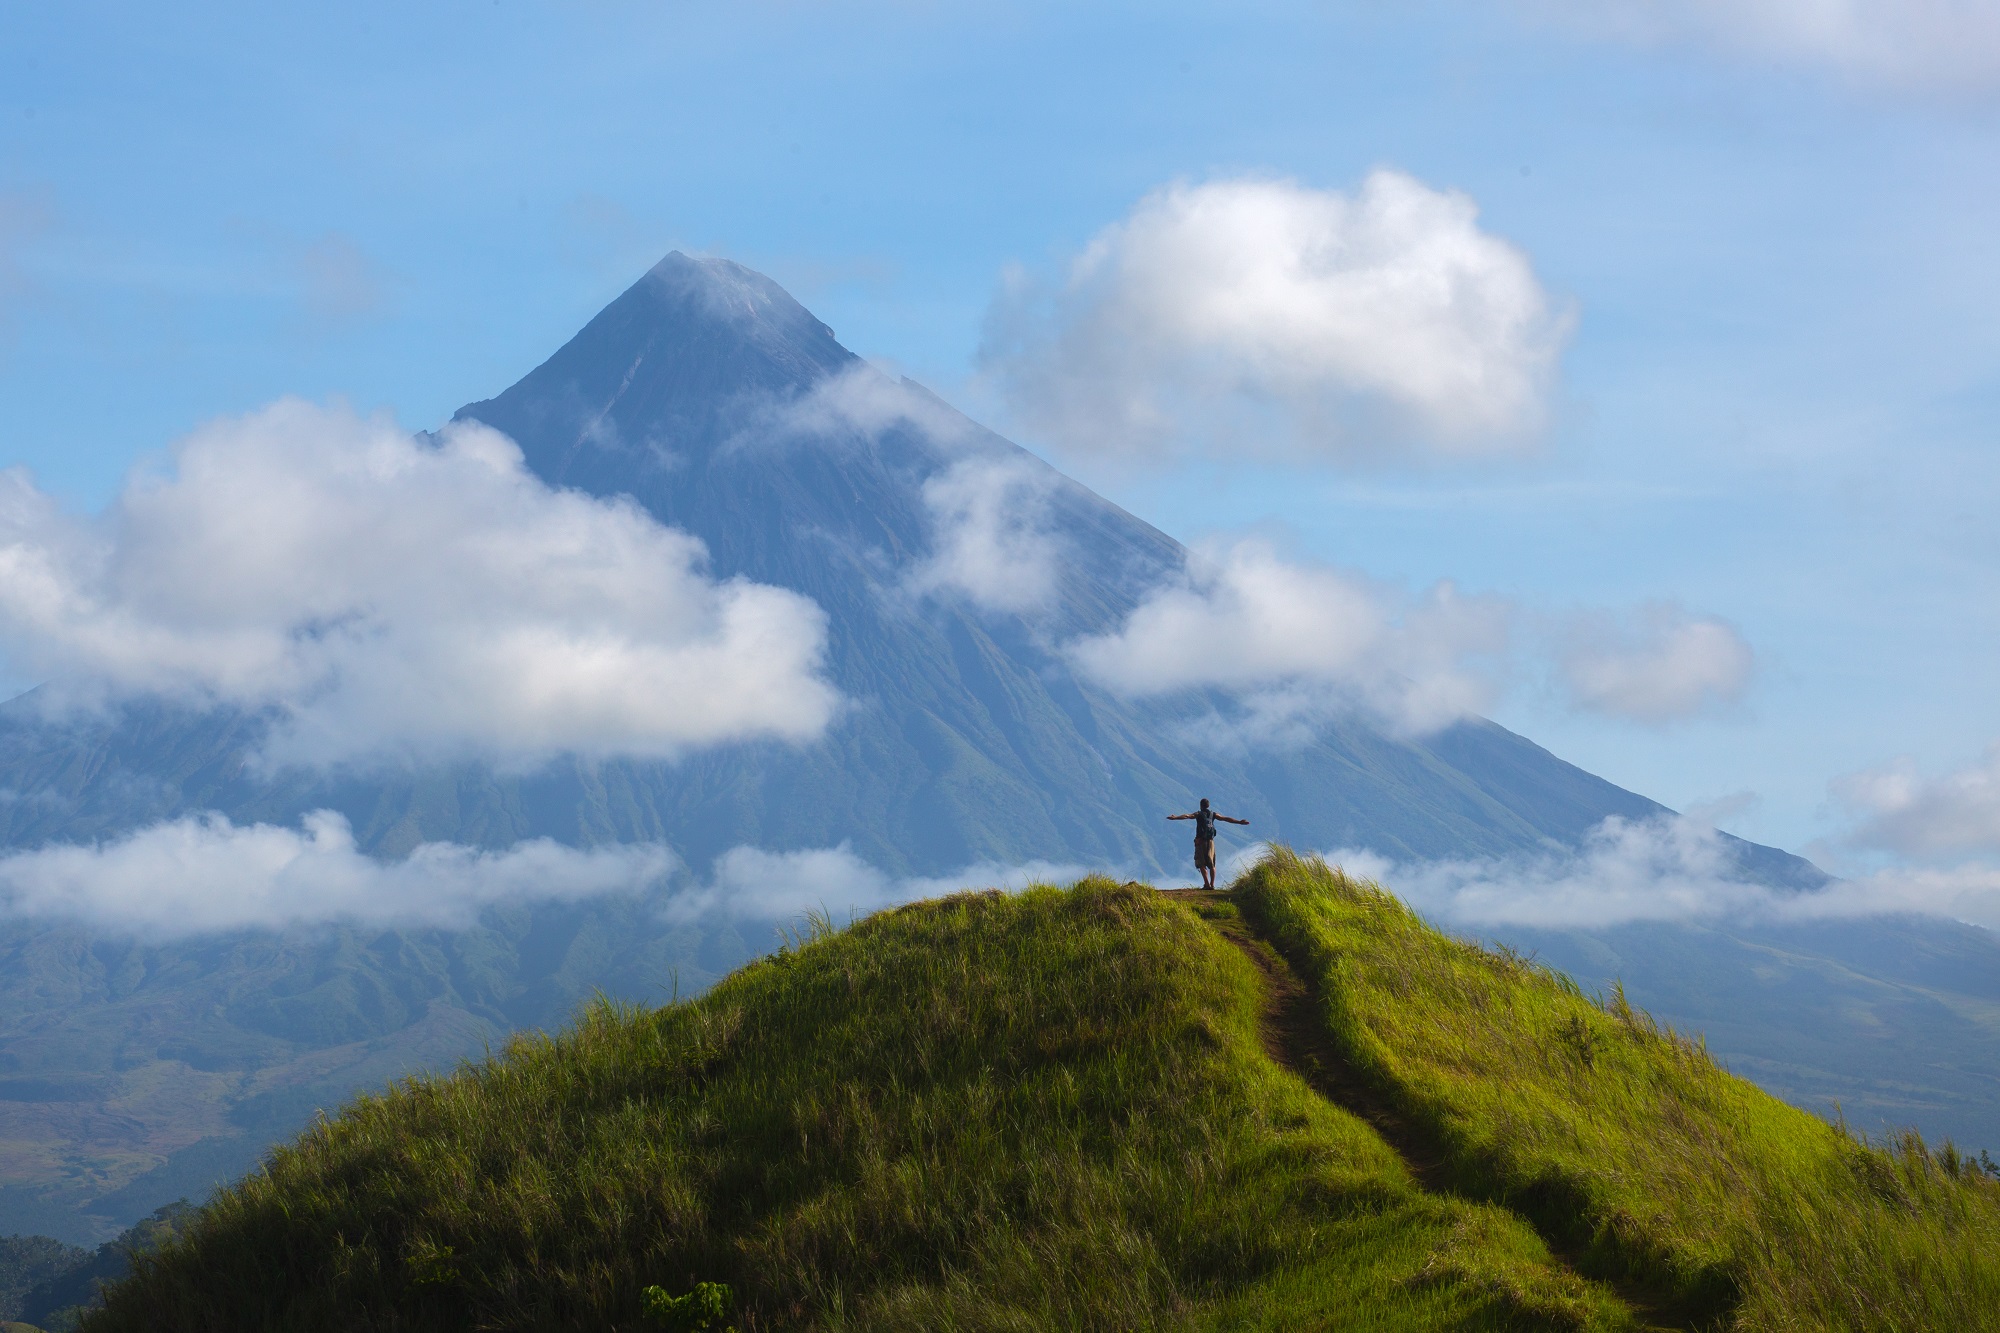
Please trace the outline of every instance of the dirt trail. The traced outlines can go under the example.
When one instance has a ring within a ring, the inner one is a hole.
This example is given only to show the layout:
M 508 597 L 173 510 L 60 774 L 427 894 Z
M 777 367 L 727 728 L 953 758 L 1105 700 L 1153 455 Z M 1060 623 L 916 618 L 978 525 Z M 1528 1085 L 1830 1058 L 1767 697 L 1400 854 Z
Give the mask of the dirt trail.
M 1258 934 L 1242 914 L 1201 914 L 1200 905 L 1232 903 L 1228 891 L 1189 888 L 1161 890 L 1161 895 L 1189 903 L 1205 921 L 1256 965 L 1266 982 L 1266 1004 L 1259 1032 L 1268 1055 L 1297 1074 L 1319 1095 L 1365 1120 L 1401 1157 L 1415 1179 L 1429 1192 L 1491 1203 L 1498 1202 L 1455 1186 L 1443 1150 L 1359 1079 L 1318 1020 L 1311 988 L 1278 950 Z M 1644 1330 L 1694 1330 L 1701 1327 L 1627 1282 L 1596 1276 L 1586 1279 L 1610 1287 L 1631 1308 Z M 1538 1228 L 1556 1262 L 1582 1275 L 1573 1248 Z

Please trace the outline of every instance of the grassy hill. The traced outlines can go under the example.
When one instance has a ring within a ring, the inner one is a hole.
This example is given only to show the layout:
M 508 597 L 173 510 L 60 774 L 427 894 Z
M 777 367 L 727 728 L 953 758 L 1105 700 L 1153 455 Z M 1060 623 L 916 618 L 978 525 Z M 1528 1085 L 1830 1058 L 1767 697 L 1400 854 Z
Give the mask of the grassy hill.
M 737 1330 L 1272 1329 L 1985 1328 L 2000 1319 L 2000 1185 L 1948 1150 L 1871 1147 L 1719 1070 L 1700 1048 L 1621 1004 L 1601 1006 L 1546 970 L 1440 936 L 1375 887 L 1279 852 L 1222 895 L 1169 895 L 1098 879 L 1016 895 L 966 894 L 823 930 L 735 974 L 697 1000 L 652 1010 L 599 1005 L 560 1038 L 519 1038 L 493 1061 L 353 1103 L 182 1226 L 83 1326 L 87 1330 L 602 1328 L 702 1327 L 687 1316 L 648 1316 L 648 1301 L 726 1282 Z

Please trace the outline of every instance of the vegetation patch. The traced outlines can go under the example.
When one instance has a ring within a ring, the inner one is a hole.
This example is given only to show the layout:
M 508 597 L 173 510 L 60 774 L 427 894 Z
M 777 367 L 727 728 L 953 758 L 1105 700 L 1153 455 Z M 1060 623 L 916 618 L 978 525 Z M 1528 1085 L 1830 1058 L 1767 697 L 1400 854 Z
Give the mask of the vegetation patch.
M 1428 1192 L 1377 1132 L 1270 1058 L 1259 1039 L 1267 984 L 1248 958 L 1190 910 L 1141 888 L 1088 879 L 1071 889 L 961 895 L 880 914 L 842 932 L 823 931 L 735 974 L 700 999 L 648 1011 L 596 1005 L 560 1038 L 522 1037 L 489 1062 L 362 1099 L 272 1156 L 263 1170 L 218 1197 L 84 1322 L 86 1330 L 656 1328 L 659 1304 L 726 1284 L 737 1330 L 1614 1329 L 1634 1326 L 1632 1314 L 1606 1285 L 1577 1276 L 1508 1208 Z
M 1446 937 L 1380 887 L 1280 849 L 1243 877 L 1235 895 L 1248 915 L 1310 981 L 1324 1026 L 1368 1091 L 1435 1146 L 1456 1189 L 1519 1209 L 1592 1272 L 1643 1282 L 1692 1315 L 1747 1329 L 1974 1329 L 2000 1327 L 2000 1183 L 1948 1144 L 1934 1152 L 1912 1133 L 1877 1146 L 1783 1103 L 1717 1067 L 1700 1041 L 1660 1028 L 1616 991 L 1602 1003 L 1532 961 Z

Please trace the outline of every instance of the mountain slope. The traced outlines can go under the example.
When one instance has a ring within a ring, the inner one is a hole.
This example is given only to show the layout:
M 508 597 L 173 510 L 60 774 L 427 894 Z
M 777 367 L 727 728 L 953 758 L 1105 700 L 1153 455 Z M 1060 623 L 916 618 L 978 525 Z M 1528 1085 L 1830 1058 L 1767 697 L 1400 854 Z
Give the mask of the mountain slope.
M 236 819 L 291 823 L 315 807 L 340 810 L 368 849 L 394 856 L 427 839 L 495 846 L 540 835 L 575 844 L 664 839 L 699 866 L 739 843 L 780 850 L 841 844 L 892 873 L 941 874 L 978 862 L 1069 861 L 1152 872 L 1184 861 L 1180 838 L 1158 817 L 1210 793 L 1252 821 L 1257 835 L 1310 846 L 1364 846 L 1397 858 L 1494 855 L 1573 843 L 1608 815 L 1645 819 L 1664 808 L 1586 773 L 1488 721 L 1467 722 L 1425 739 L 1395 736 L 1362 715 L 1328 721 L 1306 743 L 1253 746 L 1198 741 L 1196 725 L 1230 705 L 1200 692 L 1149 704 L 1119 699 L 1083 678 L 1059 649 L 1074 637 L 1114 630 L 1148 589 L 1178 574 L 1187 554 L 1177 543 L 907 382 L 895 383 L 859 360 L 775 283 L 727 261 L 670 255 L 516 386 L 458 413 L 509 434 L 544 481 L 602 496 L 631 495 L 661 521 L 701 537 L 717 574 L 779 585 L 811 596 L 830 616 L 829 676 L 855 705 L 817 744 L 729 746 L 672 763 L 560 761 L 530 775 L 468 765 L 418 772 L 264 774 L 245 762 L 262 732 L 258 719 L 138 704 L 92 719 L 45 723 L 31 697 L 0 710 L 0 846 L 107 836 L 150 820 L 214 808 Z M 1043 527 L 1062 553 L 1053 603 L 1021 614 L 983 610 L 960 596 L 918 594 L 910 582 L 947 536 L 924 488 L 966 462 L 1011 469 L 1041 496 Z M 1817 883 L 1818 871 L 1786 853 L 1740 844 L 1748 864 L 1773 883 Z
M 600 1007 L 568 1036 L 518 1039 L 497 1062 L 363 1101 L 275 1156 L 267 1170 L 220 1198 L 122 1287 L 84 1329 L 640 1327 L 649 1284 L 673 1294 L 724 1281 L 743 1329 L 1318 1328 L 1428 1329 L 1841 1326 L 1856 1329 L 1991 1327 L 2000 1296 L 2000 1185 L 1948 1154 L 1874 1150 L 1718 1071 L 1697 1048 L 1618 1006 L 1607 1013 L 1535 968 L 1444 939 L 1380 892 L 1281 853 L 1251 873 L 1235 898 L 1186 906 L 1131 884 L 956 897 L 892 911 L 749 967 L 699 1000 L 653 1011 Z M 1266 931 L 1305 979 L 1303 1013 L 1329 1066 L 1290 1070 L 1274 984 L 1291 966 L 1241 927 Z

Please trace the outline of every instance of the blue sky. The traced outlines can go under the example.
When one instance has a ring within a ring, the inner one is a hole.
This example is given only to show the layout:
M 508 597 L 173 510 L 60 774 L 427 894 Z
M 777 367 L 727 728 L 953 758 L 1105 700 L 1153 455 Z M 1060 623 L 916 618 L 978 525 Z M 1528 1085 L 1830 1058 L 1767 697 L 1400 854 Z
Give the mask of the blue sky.
M 1724 708 L 1657 726 L 1574 711 L 1529 681 L 1505 695 L 1495 716 L 1588 768 L 1679 807 L 1715 804 L 1724 828 L 1801 849 L 1842 832 L 1828 784 L 1910 755 L 1924 775 L 1970 771 L 1999 732 L 2000 587 L 2000 317 L 2000 58 L 1992 5 L 1742 5 L 1615 5 L 1631 22 L 1585 24 L 1566 3 L 1149 5 L 487 3 L 6 7 L 0 15 L 0 454 L 74 507 L 103 505 L 130 467 L 204 421 L 292 395 L 340 397 L 422 428 L 516 380 L 670 247 L 726 255 L 773 274 L 863 354 L 897 364 L 1182 539 L 1260 534 L 1288 553 L 1419 588 L 1443 577 L 1548 615 L 1668 599 L 1733 625 L 1757 656 L 1749 686 Z M 1575 320 L 1549 393 L 1549 423 L 1529 455 L 1469 464 L 1232 459 L 1228 443 L 1145 469 L 1065 455 L 1016 421 L 977 370 L 989 313 L 1010 264 L 1048 275 L 1161 187 L 1255 177 L 1350 194 L 1379 166 L 1477 202 L 1480 228 L 1524 252 L 1545 292 Z M 1817 8 L 1862 15 L 1854 40 L 1784 25 Z M 1863 40 L 1902 14 L 1915 34 L 1901 45 Z M 1955 12 L 1962 31 L 1915 31 Z

